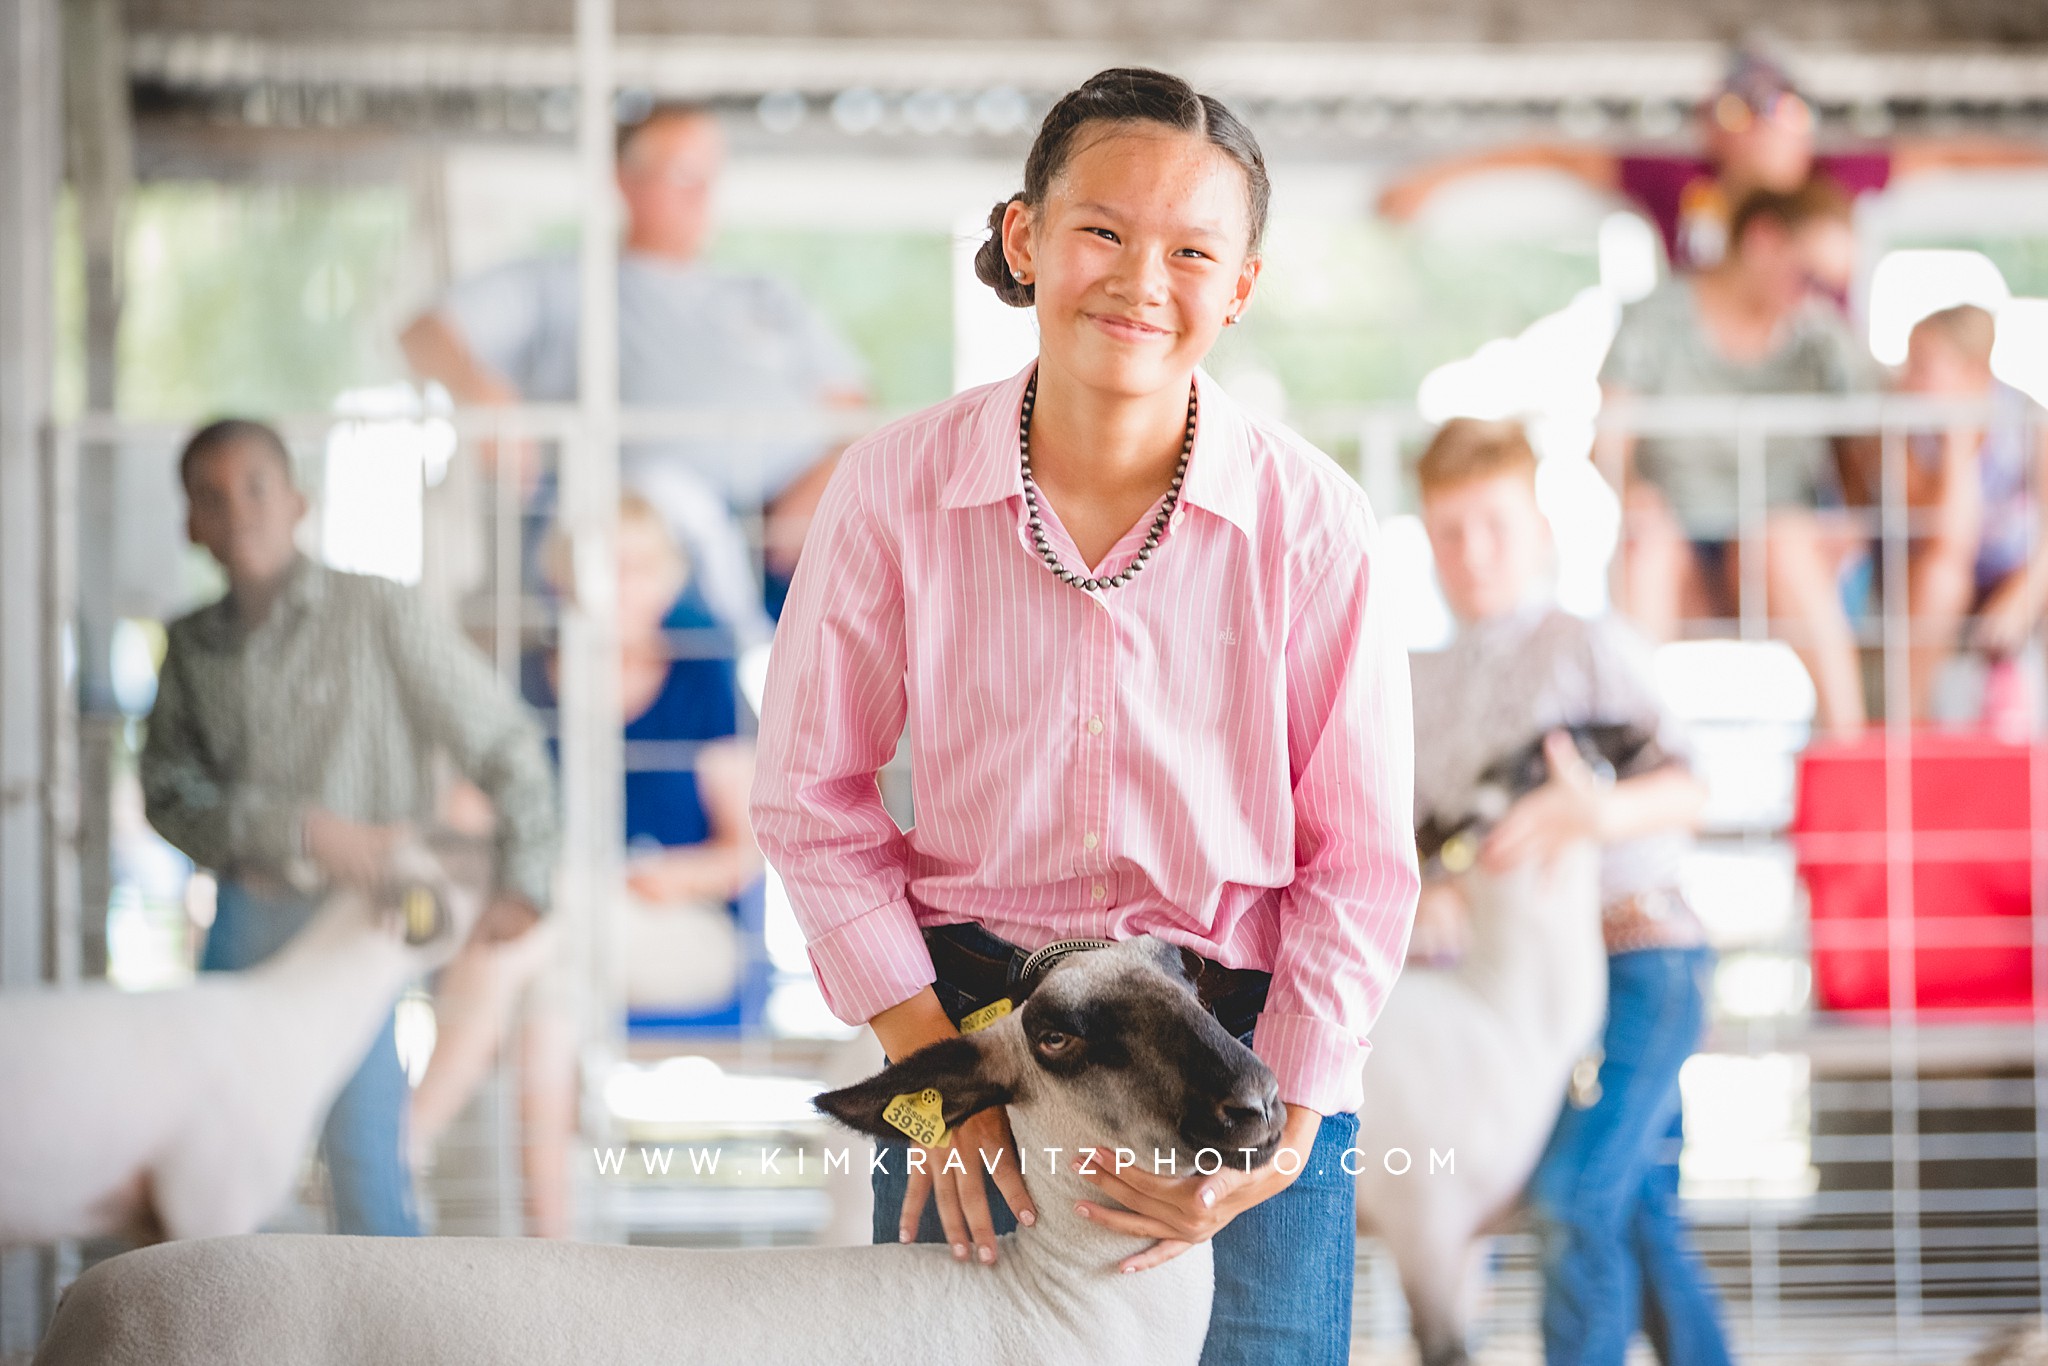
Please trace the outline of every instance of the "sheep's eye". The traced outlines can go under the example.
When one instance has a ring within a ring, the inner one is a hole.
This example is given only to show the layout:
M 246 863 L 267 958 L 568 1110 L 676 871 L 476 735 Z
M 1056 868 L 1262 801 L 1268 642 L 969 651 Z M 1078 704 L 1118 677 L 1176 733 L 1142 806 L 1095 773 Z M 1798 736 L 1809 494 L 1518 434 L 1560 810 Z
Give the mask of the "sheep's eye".
M 1058 1057 L 1067 1052 L 1074 1042 L 1072 1036 L 1056 1030 L 1043 1032 L 1036 1038 L 1035 1045 L 1042 1054 L 1049 1057 Z

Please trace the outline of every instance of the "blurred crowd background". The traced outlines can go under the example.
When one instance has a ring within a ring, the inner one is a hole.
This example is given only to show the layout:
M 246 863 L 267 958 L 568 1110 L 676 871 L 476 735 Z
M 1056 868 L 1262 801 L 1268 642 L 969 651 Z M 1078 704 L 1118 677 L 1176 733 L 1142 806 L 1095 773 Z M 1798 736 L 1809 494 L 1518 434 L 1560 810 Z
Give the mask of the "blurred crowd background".
M 1752 1350 L 1855 1319 L 1891 1347 L 2043 1303 L 2039 889 L 2044 715 L 2042 478 L 2048 374 L 2048 22 L 1991 6 L 1619 7 L 1421 7 L 1045 4 L 998 16 L 913 5 L 621 6 L 609 99 L 620 195 L 617 585 L 618 696 L 571 698 L 617 738 L 626 840 L 569 899 L 618 905 L 630 961 L 616 980 L 479 949 L 400 1002 L 392 1047 L 412 1086 L 422 1217 L 432 1230 L 623 1237 L 652 1243 L 812 1241 L 866 1226 L 816 1177 L 750 1185 L 563 1171 L 572 1135 L 715 1143 L 813 1131 L 808 1094 L 866 1057 L 817 996 L 794 920 L 744 821 L 761 656 L 834 451 L 880 421 L 1013 372 L 1034 354 L 1031 323 L 972 282 L 971 255 L 1049 100 L 1110 57 L 1149 57 L 1233 103 L 1262 138 L 1276 185 L 1260 292 L 1207 367 L 1243 403 L 1295 425 L 1353 472 L 1373 498 L 1410 648 L 1439 649 L 1452 631 L 1417 514 L 1412 460 L 1441 422 L 1471 416 L 1527 426 L 1566 607 L 1628 613 L 1656 640 L 1665 701 L 1691 725 L 1712 805 L 1685 887 L 1720 952 L 1710 1046 L 1687 1066 L 1684 1193 Z M 177 458 L 200 423 L 231 414 L 275 425 L 310 506 L 297 543 L 312 560 L 409 584 L 480 646 L 568 764 L 557 616 L 602 574 L 558 527 L 591 410 L 578 378 L 591 153 L 578 149 L 578 58 L 565 5 L 269 6 L 234 0 L 82 0 L 62 6 L 66 186 L 53 202 L 53 432 L 77 465 L 82 971 L 138 990 L 186 982 L 203 963 L 218 884 L 146 820 L 142 756 L 170 620 L 221 593 L 216 564 L 187 541 Z M 1360 1350 L 1399 1343 L 1398 1297 L 1366 1252 Z M 1511 1334 L 1533 1294 L 1526 1246 L 1506 1241 L 1492 1316 Z M 593 1053 L 563 999 L 593 990 L 624 1027 Z M 437 819 L 487 830 L 491 803 L 448 773 Z M 1948 853 L 1923 838 L 1962 793 L 1985 793 Z M 908 775 L 891 770 L 883 790 L 908 821 Z

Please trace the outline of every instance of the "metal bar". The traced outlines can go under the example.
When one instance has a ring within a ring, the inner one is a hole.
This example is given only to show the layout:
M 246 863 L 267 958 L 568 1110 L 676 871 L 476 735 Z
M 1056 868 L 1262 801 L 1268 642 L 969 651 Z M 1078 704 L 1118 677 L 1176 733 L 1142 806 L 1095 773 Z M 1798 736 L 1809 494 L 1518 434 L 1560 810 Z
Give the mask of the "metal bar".
M 2030 696 L 2027 738 L 2029 746 L 2028 853 L 2032 947 L 2031 1003 L 2032 1007 L 2032 1082 L 2035 1193 L 2036 1309 L 2048 1309 L 2048 838 L 2048 747 L 2043 744 L 2038 712 L 2042 699 Z M 2043 499 L 2048 497 L 2048 488 L 2041 487 L 2039 462 L 2030 458 L 2026 468 L 2026 485 L 2036 516 L 2029 520 L 2025 543 L 2025 571 L 2031 578 L 2037 571 Z M 2023 450 L 2037 452 L 2044 437 L 2038 408 L 2029 408 Z M 2038 665 L 2041 661 L 2042 648 L 2038 637 L 2031 648 Z
M 581 998 L 584 1133 L 592 1141 L 605 1141 L 614 1126 L 602 1101 L 601 1081 L 624 1054 L 623 963 L 618 900 L 622 854 L 622 741 L 614 594 L 618 495 L 617 228 L 612 106 L 614 21 L 611 0 L 576 0 L 575 21 L 579 90 L 578 147 L 581 184 L 579 430 L 561 462 L 561 506 L 572 558 L 573 593 L 563 607 L 561 654 L 562 772 L 565 818 L 560 907 Z
M 80 839 L 83 786 L 81 781 L 79 687 L 72 663 L 81 657 L 73 645 L 79 598 L 78 510 L 78 447 L 53 432 L 45 444 L 43 553 L 44 612 L 42 646 L 44 660 L 45 826 L 44 847 L 47 914 L 45 974 L 50 981 L 69 986 L 79 980 L 83 966 Z
M 1891 422 L 1881 432 L 1881 503 L 1885 515 L 1881 549 L 1887 587 L 1884 604 L 1886 895 L 1890 1046 L 1895 1332 L 1901 1344 L 1920 1326 L 1922 1276 L 1918 1200 L 1920 1180 L 1916 966 L 1915 957 L 1911 707 L 1910 698 L 1910 618 L 1907 598 L 1908 556 L 1905 431 Z
M 35 983 L 48 971 L 46 693 L 53 672 L 44 598 L 46 505 L 43 494 L 51 419 L 51 355 L 54 350 L 52 240 L 60 161 L 59 16 L 55 0 L 0 0 L 0 989 Z M 0 1357 L 33 1351 L 42 1333 L 55 1262 L 48 1249 L 0 1250 Z

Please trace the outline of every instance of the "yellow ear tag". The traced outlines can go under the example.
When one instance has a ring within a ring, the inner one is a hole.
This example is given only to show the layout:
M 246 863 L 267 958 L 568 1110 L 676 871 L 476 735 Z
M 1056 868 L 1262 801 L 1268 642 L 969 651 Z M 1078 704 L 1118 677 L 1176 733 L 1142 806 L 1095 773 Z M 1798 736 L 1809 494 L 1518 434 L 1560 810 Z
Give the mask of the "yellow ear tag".
M 1440 861 L 1445 870 L 1453 874 L 1463 873 L 1475 865 L 1479 842 L 1468 833 L 1459 834 L 1445 843 L 1439 854 Z
M 1012 1012 L 1013 1008 L 1012 1001 L 1008 998 L 1003 998 L 968 1014 L 961 1020 L 959 1028 L 962 1034 L 979 1031 L 995 1023 Z
M 416 884 L 406 890 L 401 902 L 401 912 L 407 943 L 415 946 L 425 943 L 435 935 L 440 923 L 440 908 L 438 899 L 430 887 Z
M 941 1146 L 948 1141 L 948 1130 L 943 1118 L 942 1095 L 937 1088 L 927 1088 L 919 1092 L 896 1095 L 882 1113 L 883 1120 L 903 1133 L 913 1141 L 925 1147 Z

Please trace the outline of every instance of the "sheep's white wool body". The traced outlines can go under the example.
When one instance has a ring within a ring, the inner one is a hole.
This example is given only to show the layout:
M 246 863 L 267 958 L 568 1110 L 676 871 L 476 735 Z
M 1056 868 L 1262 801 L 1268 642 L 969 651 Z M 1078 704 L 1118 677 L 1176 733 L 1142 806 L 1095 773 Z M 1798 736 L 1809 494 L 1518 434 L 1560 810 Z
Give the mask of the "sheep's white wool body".
M 512 1366 L 603 1361 L 609 1366 L 886 1364 L 967 1361 L 996 1366 L 1194 1365 L 1200 1358 L 1212 1294 L 1212 1265 L 1207 1244 L 1146 1273 L 1118 1274 L 1116 1263 L 1144 1244 L 1089 1225 L 1072 1213 L 1073 1200 L 1094 1194 L 1075 1178 L 1047 1178 L 1041 1165 L 1028 1173 L 1042 1223 L 1003 1238 L 995 1267 L 959 1263 L 943 1245 L 704 1252 L 477 1238 L 419 1240 L 262 1235 L 166 1245 L 131 1253 L 96 1267 L 70 1289 L 35 1366 L 365 1366 L 400 1361 L 419 1366 Z M 1019 1143 L 1055 1143 L 1040 1133 Z
M 1081 1218 L 1075 1203 L 1105 1198 L 1067 1166 L 1083 1146 L 1168 1151 L 1193 1164 L 1181 1127 L 1195 1106 L 1266 1103 L 1264 1115 L 1233 1135 L 1269 1153 L 1281 1130 L 1272 1074 L 1201 1011 L 1184 980 L 1159 966 L 1176 952 L 1142 940 L 1074 958 L 1053 971 L 1025 1008 L 964 1040 L 931 1066 L 958 1066 L 956 1099 L 985 1084 L 1015 1098 L 1008 1111 L 1039 1221 L 1002 1239 L 995 1267 L 957 1261 L 943 1245 L 701 1252 L 501 1239 L 389 1239 L 254 1235 L 169 1244 L 129 1253 L 96 1265 L 67 1290 L 34 1366 L 508 1366 L 604 1361 L 609 1366 L 743 1363 L 747 1366 L 971 1362 L 994 1366 L 1198 1365 L 1210 1317 L 1214 1260 L 1206 1242 L 1154 1269 L 1123 1275 L 1118 1263 L 1149 1244 Z M 1133 1043 L 1140 1063 L 1058 1074 L 1039 1069 L 1024 1023 L 1052 996 L 1079 1004 L 1126 986 L 1125 973 L 1144 978 L 1125 998 L 1125 1035 L 1103 1034 L 1104 1047 Z M 1143 1050 L 1176 1030 L 1222 1051 L 1192 1070 L 1220 1089 L 1202 1090 Z M 947 1045 L 938 1045 L 864 1083 L 821 1098 L 858 1114 Z
M 320 1120 L 371 1044 L 405 980 L 450 953 L 474 921 L 479 898 L 464 892 L 447 896 L 453 922 L 428 947 L 408 948 L 389 910 L 354 891 L 332 894 L 304 930 L 272 958 L 247 972 L 206 974 L 188 988 L 131 994 L 101 983 L 0 992 L 0 1188 L 0 1246 L 86 1237 L 195 1238 L 252 1231 L 285 1203 Z
M 1464 1361 L 1465 1288 L 1477 1238 L 1497 1225 L 1517 1202 L 1555 1123 L 1574 1066 L 1598 1036 L 1605 1016 L 1607 958 L 1601 934 L 1597 851 L 1581 846 L 1548 870 L 1530 869 L 1495 879 L 1475 871 L 1465 880 L 1472 913 L 1470 948 L 1456 968 L 1407 968 L 1372 1032 L 1373 1053 L 1365 1072 L 1358 1147 L 1363 1155 L 1357 1189 L 1360 1227 L 1381 1237 L 1397 1263 L 1424 1363 Z M 1381 1155 L 1404 1149 L 1414 1164 L 1402 1174 L 1391 1173 Z M 1454 1154 L 1454 1168 L 1432 1170 L 1432 1154 Z

